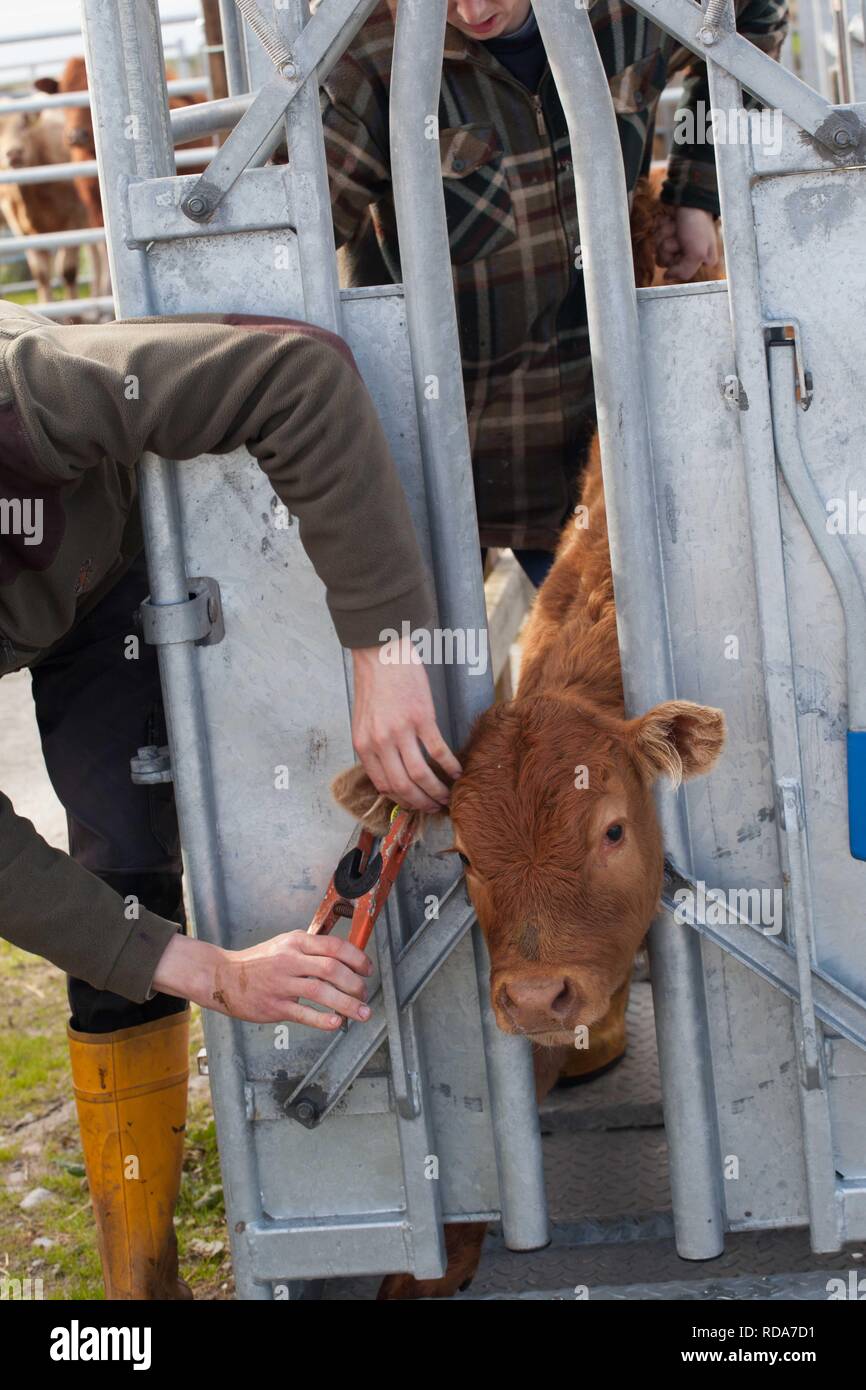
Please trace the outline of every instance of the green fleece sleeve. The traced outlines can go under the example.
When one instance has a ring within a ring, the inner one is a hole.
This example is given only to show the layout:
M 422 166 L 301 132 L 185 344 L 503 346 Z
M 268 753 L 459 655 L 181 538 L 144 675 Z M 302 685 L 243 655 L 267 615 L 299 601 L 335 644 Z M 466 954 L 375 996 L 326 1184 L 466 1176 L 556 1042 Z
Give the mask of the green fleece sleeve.
M 300 539 L 326 589 L 327 603 L 341 643 L 348 647 L 375 647 L 384 628 L 427 627 L 433 620 L 433 601 L 409 510 L 376 410 L 345 343 L 335 335 L 287 320 L 199 317 L 129 320 L 110 325 L 53 327 L 27 332 L 11 343 L 5 360 L 23 424 L 41 466 L 68 482 L 106 456 L 132 467 L 146 450 L 176 461 L 247 447 L 268 477 L 279 498 L 298 519 Z
M 10 801 L 0 792 L 0 934 L 5 939 L 52 962 L 61 969 L 101 990 L 108 990 L 139 1003 L 149 998 L 156 966 L 178 926 L 134 905 L 127 906 L 118 894 L 66 855 L 46 844 L 29 821 L 16 814 Z

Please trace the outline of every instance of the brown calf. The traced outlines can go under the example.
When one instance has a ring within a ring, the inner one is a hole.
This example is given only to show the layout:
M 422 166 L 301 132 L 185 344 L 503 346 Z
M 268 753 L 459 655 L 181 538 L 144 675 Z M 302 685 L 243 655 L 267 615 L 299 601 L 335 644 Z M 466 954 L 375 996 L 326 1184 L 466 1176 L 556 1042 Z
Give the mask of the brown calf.
M 67 108 L 65 115 L 65 137 L 69 160 L 77 162 L 96 160 L 96 151 L 91 110 L 89 106 L 80 108 Z M 104 220 L 98 179 L 92 176 L 75 179 L 76 190 L 86 209 L 88 225 L 92 227 L 104 226 Z M 88 90 L 88 78 L 84 57 L 72 57 L 67 62 L 55 90 L 66 93 Z M 169 98 L 169 108 L 174 109 L 198 103 L 204 99 L 200 94 Z M 103 288 L 95 292 L 105 294 L 109 292 L 107 255 L 103 267 Z M 177 148 L 191 148 L 188 143 Z M 184 172 L 201 172 L 201 168 Z
M 500 1028 L 533 1040 L 538 1096 L 546 1093 L 574 1046 L 577 1027 L 593 1028 L 625 994 L 634 956 L 657 910 L 662 881 L 663 849 L 651 791 L 658 776 L 666 776 L 674 783 L 710 771 L 725 741 L 722 712 L 683 700 L 669 701 L 636 718 L 625 718 L 600 454 L 597 436 L 591 445 L 578 509 L 562 534 L 553 569 L 538 594 L 525 637 L 517 698 L 489 709 L 478 720 L 460 757 L 464 772 L 453 788 L 450 808 L 455 850 L 464 862 L 467 884 L 491 957 L 491 996 Z M 480 1256 L 484 1226 L 447 1226 L 448 1271 L 442 1280 L 417 1281 L 407 1275 L 392 1275 L 382 1283 L 380 1299 L 448 1296 L 470 1281 Z M 631 212 L 637 284 L 659 279 L 653 252 L 657 225 L 666 214 L 657 201 L 657 185 L 641 180 Z M 392 809 L 358 766 L 334 780 L 335 799 L 381 834 Z M 704 278 L 721 278 L 722 264 Z
M 11 231 L 18 237 L 81 229 L 86 223 L 85 212 L 72 184 L 62 181 L 33 184 L 2 184 L 2 172 L 64 162 L 66 158 L 61 118 L 54 112 L 18 112 L 0 117 L 0 210 Z M 56 252 L 34 249 L 26 251 L 27 262 L 36 285 L 39 303 L 52 300 L 51 280 L 55 259 L 71 299 L 77 296 L 79 246 L 73 246 Z

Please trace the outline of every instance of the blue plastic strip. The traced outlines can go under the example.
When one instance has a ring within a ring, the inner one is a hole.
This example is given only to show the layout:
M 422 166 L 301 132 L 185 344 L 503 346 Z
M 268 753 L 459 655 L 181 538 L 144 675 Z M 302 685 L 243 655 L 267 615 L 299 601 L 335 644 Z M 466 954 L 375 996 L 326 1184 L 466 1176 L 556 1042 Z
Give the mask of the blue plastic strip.
M 852 857 L 866 861 L 866 730 L 859 731 L 849 730 L 847 738 L 849 827 L 850 850 Z

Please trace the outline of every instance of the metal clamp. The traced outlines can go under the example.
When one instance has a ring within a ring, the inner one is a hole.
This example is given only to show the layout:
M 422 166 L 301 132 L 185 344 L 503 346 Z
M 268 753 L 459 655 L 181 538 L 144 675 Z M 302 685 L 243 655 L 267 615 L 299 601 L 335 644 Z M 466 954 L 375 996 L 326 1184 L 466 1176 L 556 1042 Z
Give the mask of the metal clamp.
M 220 591 L 217 581 L 206 577 L 194 577 L 187 580 L 189 599 L 178 603 L 159 605 L 153 604 L 149 598 L 142 602 L 139 609 L 144 640 L 149 644 L 157 646 L 189 642 L 199 646 L 215 645 L 223 640 L 225 633 Z
M 168 746 L 147 745 L 138 749 L 137 755 L 130 759 L 131 779 L 135 785 L 154 785 L 173 781 L 170 753 Z

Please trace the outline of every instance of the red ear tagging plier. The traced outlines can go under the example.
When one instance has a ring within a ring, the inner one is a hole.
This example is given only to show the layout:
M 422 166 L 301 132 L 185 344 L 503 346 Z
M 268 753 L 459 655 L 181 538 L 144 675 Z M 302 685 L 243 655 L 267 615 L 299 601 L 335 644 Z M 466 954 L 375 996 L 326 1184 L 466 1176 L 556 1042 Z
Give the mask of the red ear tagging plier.
M 308 930 L 308 934 L 328 935 L 339 917 L 352 919 L 348 941 L 362 950 L 366 947 L 379 914 L 396 879 L 403 861 L 415 837 L 417 828 L 417 814 L 395 807 L 390 826 L 374 855 L 375 838 L 371 831 L 362 828 L 357 845 L 343 855 L 334 873 L 321 903 Z

